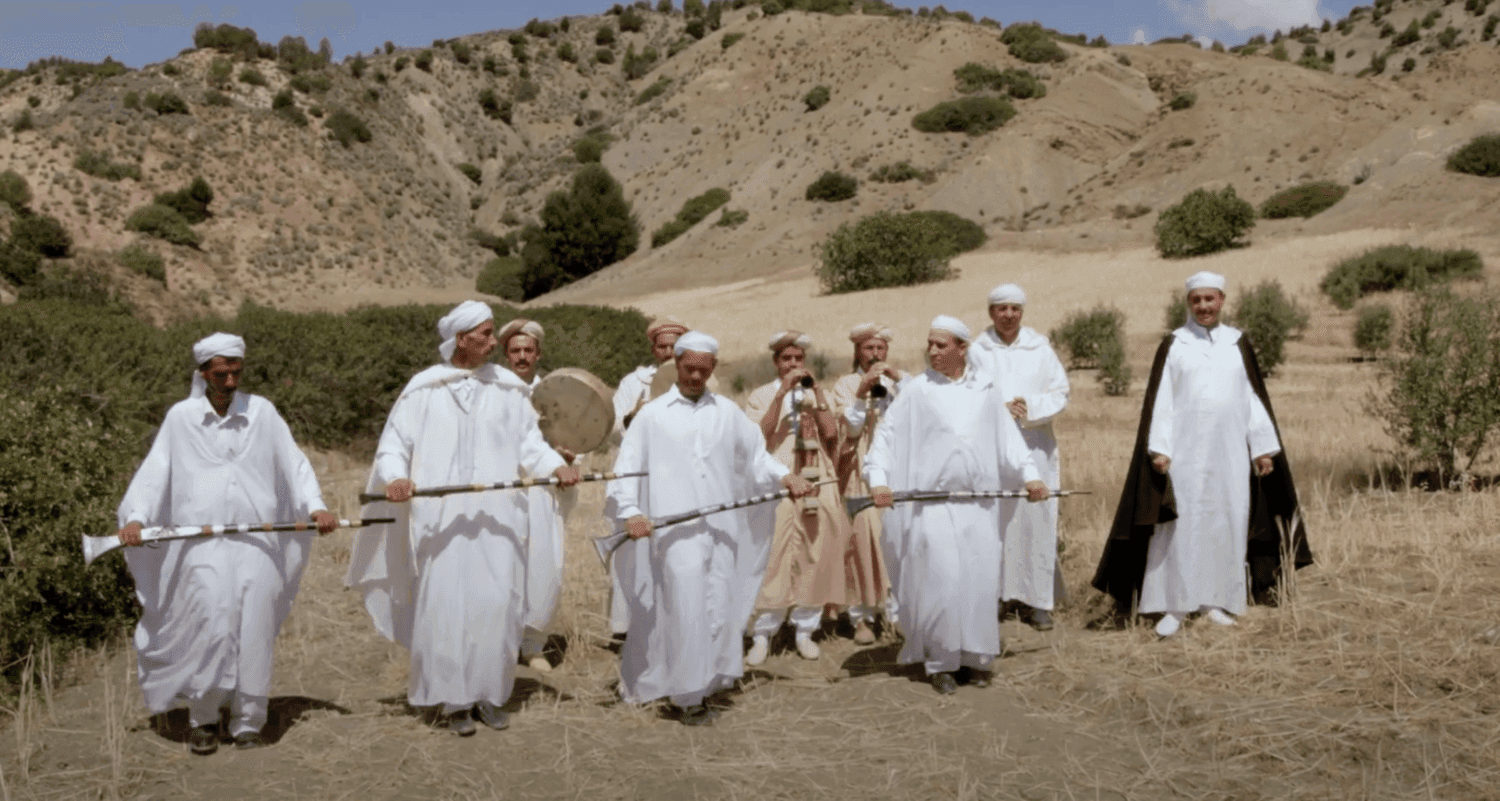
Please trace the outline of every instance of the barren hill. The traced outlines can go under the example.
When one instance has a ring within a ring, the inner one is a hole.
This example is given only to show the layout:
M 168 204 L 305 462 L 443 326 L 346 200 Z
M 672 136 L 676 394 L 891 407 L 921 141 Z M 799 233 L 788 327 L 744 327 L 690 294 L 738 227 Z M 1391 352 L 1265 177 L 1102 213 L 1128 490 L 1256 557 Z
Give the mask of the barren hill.
M 160 301 L 160 285 L 111 266 L 137 299 L 169 309 L 230 309 L 244 298 L 293 309 L 394 301 L 464 291 L 491 254 L 474 243 L 471 231 L 503 236 L 534 220 L 547 193 L 563 187 L 576 164 L 571 145 L 590 128 L 612 139 L 602 162 L 624 186 L 646 235 L 634 257 L 543 299 L 595 301 L 757 278 L 807 276 L 819 242 L 835 227 L 877 210 L 944 209 L 979 221 L 991 236 L 990 248 L 1100 249 L 1147 244 L 1154 211 L 1198 186 L 1230 184 L 1253 203 L 1298 182 L 1323 178 L 1356 184 L 1343 203 L 1306 222 L 1263 224 L 1256 237 L 1409 226 L 1467 231 L 1497 213 L 1496 193 L 1486 180 L 1445 172 L 1441 159 L 1471 137 L 1500 127 L 1500 59 L 1489 15 L 1433 0 L 1363 10 L 1325 31 L 1299 30 L 1272 43 L 1221 53 L 1181 43 L 1136 47 L 1063 46 L 1069 58 L 1056 64 L 1028 65 L 1010 55 L 997 27 L 955 18 L 786 13 L 764 18 L 752 6 L 724 12 L 722 28 L 694 40 L 681 13 L 640 12 L 641 30 L 622 31 L 618 14 L 570 19 L 566 30 L 497 31 L 366 57 L 360 78 L 347 62 L 316 72 L 330 83 L 293 93 L 295 107 L 313 114 L 305 128 L 272 110 L 273 98 L 295 79 L 274 60 L 233 61 L 228 81 L 212 77 L 218 53 L 199 49 L 142 70 L 70 87 L 62 66 L 41 67 L 0 89 L 0 120 L 33 119 L 0 153 L 0 170 L 14 169 L 31 183 L 36 211 L 57 216 L 74 238 L 80 260 L 109 266 L 110 254 L 142 236 L 124 229 L 130 211 L 202 174 L 217 192 L 199 249 L 147 240 L 166 257 L 169 300 Z M 1013 101 L 1019 114 L 1002 129 L 979 136 L 921 133 L 911 126 L 914 114 L 959 95 L 953 71 L 967 62 L 1033 71 L 1047 85 L 1046 97 Z M 716 226 L 716 214 L 664 247 L 651 249 L 649 232 L 673 218 L 684 201 L 713 187 L 730 191 L 729 207 L 750 214 L 738 227 Z M 857 198 L 835 204 L 805 200 L 805 186 L 830 169 L 862 179 Z M 140 180 L 94 178 L 73 166 L 84 152 L 139 166 Z M 369 124 L 371 140 L 343 145 L 331 138 L 329 121 L 340 108 Z M 1415 54 L 1412 70 L 1354 77 L 1355 66 L 1383 52 Z M 176 93 L 187 101 L 187 115 L 125 107 L 129 95 Z M 880 183 L 866 179 L 873 169 L 902 162 L 931 172 L 930 180 Z M 658 56 L 642 78 L 627 81 L 620 62 L 649 50 Z M 1403 33 L 1409 17 L 1418 21 L 1419 40 L 1393 49 L 1387 22 Z M 802 98 L 816 85 L 830 87 L 828 105 L 811 111 Z M 1310 46 L 1329 71 L 1295 61 Z M 1197 96 L 1190 108 L 1173 111 L 1170 101 L 1186 92 Z M 240 79 L 247 68 L 263 75 L 264 87 Z M 487 111 L 479 100 L 486 89 L 498 99 Z

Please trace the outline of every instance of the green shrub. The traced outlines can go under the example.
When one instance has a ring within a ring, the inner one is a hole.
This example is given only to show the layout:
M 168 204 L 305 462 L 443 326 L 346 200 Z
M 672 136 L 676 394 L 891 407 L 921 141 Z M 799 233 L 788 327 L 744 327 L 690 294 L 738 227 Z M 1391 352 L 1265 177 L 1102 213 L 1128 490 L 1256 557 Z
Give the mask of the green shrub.
M 1248 336 L 1262 370 L 1269 376 L 1284 360 L 1284 347 L 1286 339 L 1306 328 L 1309 320 L 1309 313 L 1286 295 L 1278 281 L 1267 280 L 1237 295 L 1232 317 L 1234 326 L 1240 329 Z
M 1187 322 L 1188 310 L 1185 294 L 1178 292 L 1170 292 L 1164 316 L 1164 328 L 1168 335 Z M 1221 322 L 1229 323 L 1229 314 L 1221 313 Z
M 228 107 L 233 105 L 232 100 L 226 95 L 221 92 L 214 90 L 210 90 L 204 93 L 203 104 L 214 107 Z
M 1170 109 L 1176 111 L 1185 110 L 1192 107 L 1196 104 L 1197 97 L 1196 93 L 1189 91 L 1185 91 L 1175 95 L 1168 105 Z
M 663 225 L 653 233 L 651 245 L 654 248 L 663 246 L 691 228 L 728 202 L 731 194 L 722 188 L 714 188 L 685 202 L 674 220 Z
M 289 86 L 293 89 L 304 94 L 325 93 L 332 87 L 332 83 L 328 76 L 321 74 L 299 74 L 292 77 L 289 82 Z
M 398 73 L 405 69 L 410 64 L 410 59 L 404 55 L 396 58 L 393 64 L 393 70 Z
M 463 42 L 456 42 L 449 47 L 449 49 L 457 63 L 466 65 L 470 63 L 472 59 L 472 51 L 469 45 Z
M 575 158 L 579 163 L 597 163 L 601 161 L 604 149 L 604 145 L 594 137 L 586 136 L 576 142 L 573 149 Z
M 1110 341 L 1119 342 L 1122 336 L 1125 314 L 1117 308 L 1100 304 L 1090 311 L 1075 311 L 1069 314 L 1061 325 L 1049 332 L 1049 338 L 1056 347 L 1066 350 L 1069 369 L 1088 369 L 1102 367 L 1106 354 L 1106 346 Z
M 369 64 L 362 55 L 357 55 L 349 64 L 350 74 L 357 80 L 361 79 Z
M 294 105 L 289 105 L 277 109 L 275 113 L 278 117 L 299 127 L 308 127 L 309 121 L 305 113 L 300 109 Z
M 644 26 L 645 19 L 634 7 L 625 9 L 619 16 L 618 21 L 619 27 L 622 32 L 640 32 Z
M 1354 346 L 1368 356 L 1390 349 L 1395 318 L 1391 307 L 1385 304 L 1371 304 L 1360 309 L 1353 335 Z
M 853 198 L 858 192 L 858 181 L 853 177 L 838 171 L 825 171 L 820 177 L 807 187 L 805 194 L 807 200 L 831 202 L 837 202 Z
M 556 31 L 556 27 L 550 23 L 540 21 L 539 19 L 533 18 L 526 25 L 523 30 L 528 35 L 538 38 L 550 38 Z
M 512 118 L 512 100 L 501 100 L 492 88 L 486 88 L 480 92 L 478 101 L 485 115 L 492 119 L 499 119 L 510 125 Z
M 1012 56 L 1026 62 L 1033 63 L 1062 62 L 1067 58 L 1067 53 L 1056 43 L 1051 35 L 1038 24 L 1017 24 L 1005 29 L 1000 40 L 1006 44 Z
M 124 96 L 122 102 L 124 108 L 137 111 L 140 107 L 140 97 L 138 93 L 134 91 L 129 91 Z
M 238 77 L 239 81 L 246 84 L 263 87 L 269 85 L 262 73 L 255 69 L 250 67 L 246 67 L 241 70 Z
M 459 171 L 473 183 L 477 185 L 481 183 L 482 179 L 482 172 L 479 167 L 469 163 L 461 163 L 455 166 Z
M 569 63 L 576 63 L 578 58 L 577 54 L 571 42 L 564 42 L 557 46 L 556 55 L 559 60 Z
M 19 133 L 32 130 L 36 127 L 30 109 L 27 109 L 23 109 L 21 113 L 11 125 L 13 133 Z
M 207 77 L 210 84 L 216 87 L 224 87 L 228 85 L 233 73 L 233 64 L 228 58 L 215 58 L 210 64 Z
M 1376 248 L 1358 256 L 1346 259 L 1329 270 L 1320 283 L 1321 290 L 1340 308 L 1350 309 L 1360 297 L 1376 292 L 1420 289 L 1430 284 L 1453 280 L 1479 278 L 1484 264 L 1478 253 L 1468 249 L 1439 251 L 1405 245 L 1393 245 Z
M 212 216 L 208 208 L 214 197 L 213 191 L 201 176 L 195 177 L 188 187 L 174 192 L 157 194 L 152 203 L 174 209 L 190 224 L 202 222 Z
M 1015 116 L 1016 112 L 1009 102 L 1001 98 L 978 96 L 940 103 L 927 111 L 917 114 L 913 119 L 913 125 L 917 130 L 929 133 L 963 132 L 976 136 L 998 129 Z
M 657 51 L 653 48 L 647 47 L 637 55 L 633 42 L 628 47 L 622 63 L 622 70 L 627 80 L 636 80 L 644 76 L 653 68 L 659 57 Z
M 953 256 L 979 246 L 985 239 L 983 228 L 950 212 L 917 212 L 902 214 L 879 212 L 852 223 L 841 224 L 818 248 L 820 261 L 817 271 L 823 289 L 829 293 L 851 292 L 883 287 L 904 286 L 941 280 L 949 276 L 949 261 Z
M 41 255 L 33 250 L 23 248 L 10 241 L 2 241 L 0 245 L 0 277 L 16 287 L 23 287 L 35 280 L 41 269 L 42 261 Z
M 136 272 L 164 283 L 166 279 L 163 259 L 159 254 L 142 244 L 138 243 L 126 247 L 116 254 L 116 260 L 122 265 Z
M 933 171 L 915 167 L 908 162 L 902 161 L 894 164 L 883 165 L 872 172 L 869 176 L 869 180 L 882 183 L 899 183 L 914 179 L 918 179 L 929 184 L 935 176 Z
M 746 210 L 731 210 L 726 208 L 721 215 L 720 219 L 715 224 L 720 227 L 737 227 L 747 221 L 750 213 Z
M 988 90 L 1006 92 L 1012 97 L 1023 99 L 1045 97 L 1046 87 L 1037 77 L 1027 70 L 1008 68 L 1002 71 L 974 62 L 968 62 L 953 72 L 958 82 L 958 92 L 971 93 Z
M 28 207 L 32 199 L 32 194 L 28 183 L 23 176 L 11 169 L 0 172 L 0 202 L 10 207 L 13 212 L 19 213 Z
M 707 31 L 706 22 L 702 19 L 691 19 L 684 25 L 684 33 L 688 36 L 695 40 L 700 40 L 706 35 Z
M 488 262 L 477 277 L 475 286 L 477 291 L 513 301 L 521 301 L 524 295 L 523 286 L 524 262 L 520 257 L 511 256 L 507 257 L 496 257 Z
M 155 111 L 160 115 L 175 114 L 189 114 L 189 108 L 186 102 L 180 96 L 173 92 L 167 92 L 162 94 L 148 93 L 144 101 L 145 106 Z
M 514 90 L 515 102 L 529 102 L 536 99 L 539 95 L 540 91 L 540 86 L 535 82 L 523 77 L 515 83 Z
M 326 125 L 332 137 L 347 149 L 351 146 L 353 142 L 367 143 L 372 141 L 373 135 L 363 120 L 344 109 L 337 109 L 329 118 Z
M 1202 188 L 1191 192 L 1177 204 L 1162 211 L 1154 228 L 1157 249 L 1164 257 L 1179 258 L 1209 254 L 1230 248 L 1255 225 L 1255 208 L 1237 196 L 1232 186 L 1227 186 L 1217 193 Z
M 1390 353 L 1382 361 L 1379 389 L 1368 400 L 1367 410 L 1385 422 L 1387 432 L 1414 458 L 1437 465 L 1442 481 L 1469 472 L 1500 424 L 1500 309 L 1492 296 L 1459 297 L 1440 286 L 1425 288 L 1411 300 Z
M 1260 217 L 1270 219 L 1281 219 L 1291 217 L 1309 218 L 1333 206 L 1347 194 L 1349 187 L 1330 181 L 1324 181 L 1299 185 L 1277 193 L 1263 202 L 1259 211 Z
M 610 25 L 606 23 L 596 30 L 595 37 L 595 44 L 601 46 L 608 46 L 613 45 L 616 40 L 616 36 L 614 28 Z
M 667 78 L 661 78 L 638 94 L 634 101 L 634 105 L 642 105 L 664 94 L 672 85 L 672 81 Z
M 1485 177 L 1500 177 L 1500 133 L 1477 136 L 1464 146 L 1449 156 L 1446 167 L 1450 170 Z
M 73 243 L 71 237 L 56 218 L 48 215 L 32 214 L 23 214 L 12 220 L 9 244 L 22 249 L 37 253 L 45 258 L 54 259 L 66 258 L 69 254 Z
M 425 72 L 431 72 L 433 56 L 431 50 L 422 50 L 413 58 L 413 64 L 419 69 Z
M 205 21 L 195 30 L 193 39 L 195 47 L 202 49 L 211 49 L 249 59 L 257 56 L 259 43 L 256 32 L 249 28 L 241 28 L 225 23 L 214 27 Z
M 126 220 L 127 229 L 144 233 L 164 240 L 170 243 L 195 247 L 201 242 L 201 238 L 175 209 L 163 205 L 153 204 L 136 209 Z
M 824 85 L 818 85 L 808 92 L 803 98 L 807 111 L 811 112 L 819 109 L 826 105 L 830 100 L 831 96 L 829 87 Z
M 747 35 L 743 32 L 735 32 L 731 33 L 726 33 L 721 39 L 721 49 L 726 50 L 742 39 Z
M 530 299 L 593 273 L 629 256 L 639 244 L 639 225 L 619 183 L 599 164 L 585 164 L 574 174 L 569 191 L 555 191 L 547 197 L 540 215 L 541 226 L 527 228 L 522 256 L 526 263 L 523 281 L 525 298 Z

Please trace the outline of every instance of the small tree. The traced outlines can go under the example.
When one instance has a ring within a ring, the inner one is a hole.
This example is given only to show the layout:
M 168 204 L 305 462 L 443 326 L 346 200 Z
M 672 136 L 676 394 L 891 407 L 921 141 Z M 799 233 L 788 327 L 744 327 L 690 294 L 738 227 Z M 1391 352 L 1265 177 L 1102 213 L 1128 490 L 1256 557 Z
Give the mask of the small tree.
M 1446 164 L 1449 170 L 1485 177 L 1500 177 L 1500 134 L 1490 134 L 1476 137 L 1449 157 Z
M 127 229 L 141 232 L 164 240 L 171 243 L 195 247 L 201 242 L 201 238 L 175 209 L 163 205 L 153 204 L 135 210 L 126 220 Z
M 1330 181 L 1322 181 L 1303 184 L 1281 191 L 1269 198 L 1260 207 L 1260 217 L 1270 219 L 1279 219 L 1293 217 L 1309 218 L 1335 205 L 1348 193 L 1349 187 Z
M 362 119 L 343 109 L 337 109 L 329 118 L 326 124 L 332 138 L 339 142 L 347 149 L 355 142 L 366 143 L 370 142 L 374 136 Z
M 817 85 L 804 96 L 803 100 L 809 112 L 815 111 L 826 105 L 830 99 L 830 90 L 828 86 L 822 85 Z
M 1061 62 L 1067 58 L 1067 54 L 1054 40 L 1051 34 L 1035 23 L 1013 25 L 1005 29 L 1000 40 L 1007 45 L 1011 55 L 1023 61 L 1034 63 Z
M 1193 190 L 1179 203 L 1164 210 L 1159 217 L 1155 229 L 1157 249 L 1164 257 L 1177 258 L 1209 254 L 1230 248 L 1255 225 L 1255 208 L 1237 196 L 1232 186 L 1227 186 L 1217 193 L 1204 189 Z
M 504 256 L 491 259 L 476 278 L 476 291 L 497 296 L 512 301 L 522 301 L 524 294 L 523 282 L 524 262 L 520 257 L 510 256 Z
M 212 189 L 200 175 L 195 178 L 188 187 L 175 192 L 161 193 L 154 198 L 153 203 L 175 209 L 190 225 L 202 222 L 212 216 L 208 208 L 214 197 Z
M 852 223 L 843 223 L 818 248 L 820 262 L 817 273 L 824 290 L 829 293 L 851 292 L 884 287 L 897 287 L 942 280 L 949 276 L 949 262 L 953 256 L 980 246 L 985 240 L 984 230 L 975 223 L 948 212 L 918 212 L 903 214 L 879 212 Z
M 1068 352 L 1068 369 L 1084 369 L 1101 367 L 1104 362 L 1106 347 L 1111 341 L 1119 342 L 1122 336 L 1125 314 L 1117 308 L 1100 304 L 1091 310 L 1071 312 L 1065 319 L 1063 324 L 1049 333 L 1051 341 Z
M 33 195 L 25 178 L 13 170 L 8 169 L 0 173 L 0 202 L 10 207 L 13 212 L 19 213 L 28 207 Z
M 549 195 L 540 214 L 541 226 L 528 228 L 522 256 L 525 261 L 525 297 L 529 299 L 593 273 L 630 255 L 639 244 L 639 225 L 621 186 L 601 164 L 586 164 L 575 173 L 569 192 L 557 191 Z
M 44 257 L 54 259 L 64 258 L 69 255 L 73 243 L 71 237 L 56 218 L 49 215 L 27 214 L 20 216 L 12 222 L 10 244 L 39 254 Z
M 853 198 L 858 192 L 858 181 L 853 177 L 837 171 L 827 171 L 806 188 L 805 199 L 817 201 L 836 202 Z
M 573 149 L 576 160 L 580 163 L 600 163 L 604 149 L 603 144 L 597 139 L 591 136 L 586 136 L 576 142 Z
M 1285 340 L 1306 328 L 1309 321 L 1309 313 L 1286 295 L 1279 282 L 1273 279 L 1265 281 L 1238 295 L 1233 315 L 1234 325 L 1247 335 L 1256 353 L 1259 364 L 1267 375 L 1272 374 L 1277 366 L 1283 362 Z
M 972 136 L 980 135 L 999 128 L 1016 115 L 1014 108 L 1006 99 L 986 96 L 974 96 L 941 103 L 928 110 L 914 116 L 913 125 L 917 130 L 929 133 L 964 132 Z
M 1361 308 L 1353 335 L 1354 346 L 1368 358 L 1391 348 L 1392 331 L 1394 327 L 1394 314 L 1390 306 L 1382 303 L 1376 303 Z

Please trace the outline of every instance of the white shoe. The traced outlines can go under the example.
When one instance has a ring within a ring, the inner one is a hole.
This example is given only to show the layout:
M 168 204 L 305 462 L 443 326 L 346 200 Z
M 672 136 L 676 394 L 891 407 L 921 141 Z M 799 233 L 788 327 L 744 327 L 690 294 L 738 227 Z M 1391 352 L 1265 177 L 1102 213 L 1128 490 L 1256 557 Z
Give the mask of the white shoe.
M 550 673 L 553 667 L 548 659 L 544 655 L 538 654 L 529 658 L 528 664 L 532 669 L 542 673 Z
M 753 638 L 752 646 L 746 655 L 745 660 L 747 665 L 756 666 L 762 664 L 767 658 L 769 651 L 769 643 L 767 637 L 760 635 L 755 635 Z
M 1206 617 L 1213 623 L 1223 626 L 1232 626 L 1236 625 L 1236 620 L 1221 608 L 1211 607 L 1206 610 Z
M 1159 638 L 1165 639 L 1172 636 L 1178 632 L 1181 626 L 1183 618 L 1181 616 L 1171 613 L 1165 613 L 1155 627 L 1155 632 Z
M 811 635 L 799 632 L 796 637 L 796 647 L 799 655 L 805 659 L 812 660 L 820 659 L 821 653 L 819 646 L 810 639 Z

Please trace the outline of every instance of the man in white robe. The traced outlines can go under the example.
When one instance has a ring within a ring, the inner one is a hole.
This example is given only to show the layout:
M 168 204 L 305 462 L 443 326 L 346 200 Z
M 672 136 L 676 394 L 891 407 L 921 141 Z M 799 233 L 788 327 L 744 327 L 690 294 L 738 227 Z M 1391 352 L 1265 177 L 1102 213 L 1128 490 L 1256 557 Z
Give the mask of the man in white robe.
M 620 694 L 627 703 L 642 704 L 666 697 L 677 717 L 685 725 L 707 725 L 718 715 L 704 703 L 708 695 L 732 685 L 743 674 L 742 645 L 747 615 L 757 588 L 746 581 L 746 559 L 752 559 L 771 533 L 750 531 L 750 516 L 745 509 L 721 512 L 654 531 L 650 520 L 771 492 L 779 482 L 799 498 L 813 492 L 811 484 L 790 472 L 767 452 L 761 431 L 728 399 L 706 389 L 717 360 L 718 343 L 702 332 L 687 332 L 675 344 L 678 383 L 664 395 L 643 406 L 625 435 L 614 469 L 616 473 L 646 471 L 645 477 L 611 481 L 607 493 L 605 516 L 628 530 L 631 538 L 614 558 L 630 604 L 630 630 L 622 651 Z
M 382 433 L 368 487 L 387 499 L 373 510 L 397 517 L 397 524 L 367 528 L 356 537 L 346 584 L 360 590 L 378 631 L 411 650 L 409 701 L 416 708 L 435 708 L 438 720 L 461 737 L 474 734 L 474 718 L 496 730 L 509 725 L 502 706 L 511 694 L 523 625 L 528 524 L 523 495 L 514 491 L 470 492 L 412 499 L 417 487 L 498 483 L 521 477 L 555 475 L 563 487 L 575 485 L 580 475 L 544 441 L 524 383 L 511 372 L 486 361 L 497 345 L 491 309 L 485 304 L 466 300 L 439 322 L 442 362 L 414 376 L 394 405 Z
M 210 754 L 218 748 L 221 707 L 230 707 L 229 734 L 241 749 L 266 745 L 260 732 L 267 719 L 274 641 L 298 589 L 310 545 L 311 533 L 248 533 L 167 541 L 150 548 L 129 547 L 124 553 L 143 612 L 134 634 L 139 679 L 148 709 L 157 714 L 185 704 L 190 720 L 189 744 L 194 754 Z M 196 365 L 189 397 L 171 408 L 118 508 L 119 536 L 124 545 L 140 546 L 142 527 L 290 522 L 311 517 L 322 534 L 333 530 L 338 522 L 328 513 L 311 467 L 274 406 L 263 397 L 237 391 L 246 349 L 239 336 L 217 333 L 193 345 Z
M 1027 299 L 1022 287 L 1008 282 L 992 289 L 988 297 L 988 312 L 993 325 L 980 335 L 968 350 L 969 365 L 993 375 L 1004 400 L 1004 412 L 1015 419 L 1045 483 L 1054 490 L 1060 486 L 1060 459 L 1052 422 L 1067 406 L 1070 386 L 1066 370 L 1054 352 L 1047 337 L 1022 324 Z M 1001 600 L 1019 604 L 1023 620 L 1042 632 L 1053 628 L 1051 611 L 1062 587 L 1057 562 L 1057 498 L 1040 503 L 1024 503 L 1009 498 L 1000 501 L 1002 527 Z
M 966 367 L 966 353 L 972 335 L 963 322 L 943 314 L 931 322 L 927 350 L 931 368 L 903 383 L 901 392 L 878 427 L 864 467 L 876 506 L 886 509 L 883 531 L 905 638 L 898 662 L 923 664 L 936 692 L 955 693 L 960 668 L 972 686 L 989 686 L 993 662 L 1001 651 L 1000 631 L 993 612 L 999 593 L 998 503 L 993 499 L 910 502 L 892 506 L 894 491 L 994 491 L 1008 485 L 1024 484 L 1030 501 L 1044 501 L 1049 495 L 1014 420 L 1002 411 L 1003 402 L 989 374 Z
M 845 496 L 868 496 L 870 491 L 863 478 L 862 463 L 873 437 L 876 422 L 885 415 L 908 374 L 886 364 L 893 332 L 879 323 L 868 322 L 855 326 L 848 335 L 853 345 L 853 371 L 837 380 L 830 396 L 840 420 L 841 438 L 838 459 L 840 488 Z M 877 612 L 884 607 L 887 627 L 895 624 L 895 611 L 890 593 L 889 571 L 882 549 L 881 510 L 872 507 L 859 511 L 851 521 L 851 534 L 845 560 L 847 609 L 856 644 L 867 645 L 875 642 L 874 626 Z
M 622 378 L 613 398 L 617 436 L 622 434 L 645 403 L 650 400 L 650 390 L 660 365 L 670 362 L 674 356 L 674 347 L 677 339 L 689 329 L 675 317 L 668 315 L 655 320 L 647 326 L 646 335 L 651 344 L 653 360 L 651 364 L 641 366 Z M 609 612 L 611 632 L 616 643 L 623 640 L 629 627 L 628 608 L 618 574 L 612 564 L 611 571 L 612 592 Z
M 553 666 L 545 653 L 547 634 L 560 596 L 564 566 L 565 532 L 564 517 L 575 501 L 576 493 L 572 490 L 556 490 L 546 487 L 534 487 L 522 492 L 528 520 L 526 564 L 526 607 L 520 657 L 532 668 L 543 673 L 551 672 Z M 495 337 L 509 369 L 526 385 L 528 398 L 541 379 L 538 368 L 544 337 L 543 327 L 534 321 L 518 317 L 500 328 Z M 577 455 L 559 447 L 558 452 L 570 465 Z

